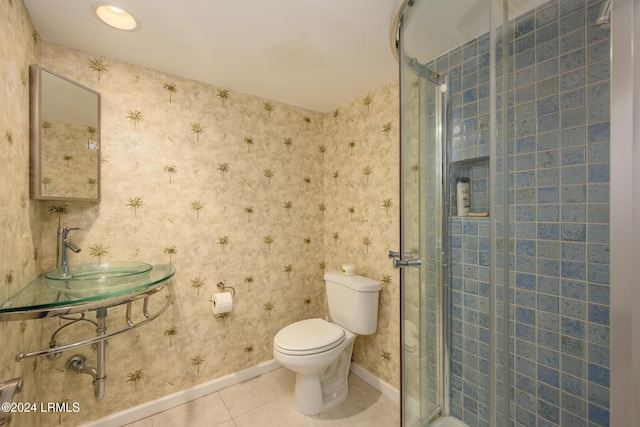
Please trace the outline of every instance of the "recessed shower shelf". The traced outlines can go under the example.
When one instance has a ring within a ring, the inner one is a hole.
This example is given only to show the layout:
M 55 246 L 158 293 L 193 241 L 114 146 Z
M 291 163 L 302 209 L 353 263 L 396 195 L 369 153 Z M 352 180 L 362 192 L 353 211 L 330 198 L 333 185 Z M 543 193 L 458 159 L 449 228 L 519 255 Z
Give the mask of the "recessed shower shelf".
M 456 202 L 456 179 L 460 177 L 468 177 L 470 180 L 470 208 L 471 212 L 480 213 L 488 212 L 489 200 L 489 195 L 488 191 L 489 185 L 489 165 L 490 159 L 487 155 L 483 157 L 469 158 L 449 163 L 449 174 L 450 198 L 449 202 L 450 210 L 449 215 L 452 217 L 457 217 Z
M 483 156 L 479 157 L 476 157 L 463 159 L 451 162 L 452 166 L 462 167 L 466 166 L 467 167 L 479 165 L 488 165 L 490 160 L 490 156 Z

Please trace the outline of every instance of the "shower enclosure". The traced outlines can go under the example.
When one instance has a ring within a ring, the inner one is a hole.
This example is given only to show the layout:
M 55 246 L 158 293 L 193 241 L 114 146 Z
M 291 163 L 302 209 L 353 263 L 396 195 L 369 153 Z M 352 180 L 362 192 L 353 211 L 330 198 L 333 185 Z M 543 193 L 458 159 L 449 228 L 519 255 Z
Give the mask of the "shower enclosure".
M 394 264 L 401 269 L 402 391 L 402 426 L 609 426 L 609 53 L 609 2 L 589 0 L 504 0 L 413 0 L 404 2 L 391 33 L 400 62 L 401 135 L 401 246 Z M 470 180 L 470 216 L 457 211 L 456 179 L 464 176 Z

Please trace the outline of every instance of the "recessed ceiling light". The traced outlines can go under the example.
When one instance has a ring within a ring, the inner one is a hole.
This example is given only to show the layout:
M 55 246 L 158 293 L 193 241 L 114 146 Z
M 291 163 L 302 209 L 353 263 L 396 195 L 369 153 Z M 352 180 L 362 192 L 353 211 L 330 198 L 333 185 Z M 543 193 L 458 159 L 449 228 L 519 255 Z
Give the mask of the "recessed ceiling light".
M 96 16 L 104 23 L 114 28 L 127 31 L 135 30 L 139 27 L 137 21 L 132 15 L 121 8 L 104 3 L 94 5 L 93 10 Z

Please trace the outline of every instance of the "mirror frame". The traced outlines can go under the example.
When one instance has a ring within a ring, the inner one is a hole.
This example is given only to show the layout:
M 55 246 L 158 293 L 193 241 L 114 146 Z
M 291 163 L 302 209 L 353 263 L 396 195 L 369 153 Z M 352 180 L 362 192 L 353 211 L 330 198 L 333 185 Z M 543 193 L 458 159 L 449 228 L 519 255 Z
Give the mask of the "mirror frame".
M 32 64 L 29 69 L 30 85 L 30 96 L 29 100 L 30 114 L 30 198 L 37 200 L 59 200 L 99 202 L 101 198 L 101 97 L 100 93 L 92 89 L 48 69 L 38 64 Z M 41 122 L 42 118 L 41 106 L 42 104 L 42 72 L 46 72 L 54 76 L 96 95 L 97 97 L 97 133 L 96 137 L 98 145 L 96 152 L 97 157 L 96 161 L 97 175 L 97 194 L 95 198 L 91 198 L 67 196 L 52 196 L 43 194 L 41 185 L 42 175 L 42 150 L 43 146 Z

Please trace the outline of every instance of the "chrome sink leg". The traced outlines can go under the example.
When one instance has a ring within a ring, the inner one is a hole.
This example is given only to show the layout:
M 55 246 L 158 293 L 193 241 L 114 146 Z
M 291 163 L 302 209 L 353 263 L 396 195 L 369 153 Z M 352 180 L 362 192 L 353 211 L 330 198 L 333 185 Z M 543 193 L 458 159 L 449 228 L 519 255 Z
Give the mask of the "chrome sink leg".
M 107 339 L 97 342 L 97 362 L 98 366 L 97 377 L 94 381 L 95 396 L 99 400 L 103 398 L 105 393 L 106 377 L 106 351 Z M 107 308 L 102 308 L 97 310 L 97 320 L 98 326 L 96 330 L 98 336 L 102 336 L 106 334 L 106 324 Z
M 66 366 L 67 370 L 79 374 L 87 374 L 91 376 L 93 380 L 94 392 L 96 399 L 100 400 L 105 396 L 106 373 L 106 340 L 102 340 L 97 343 L 97 368 L 85 366 L 86 357 L 79 355 L 74 355 L 68 360 Z M 106 320 L 107 308 L 102 308 L 97 310 L 97 327 L 96 331 L 98 336 L 103 336 L 106 332 Z

